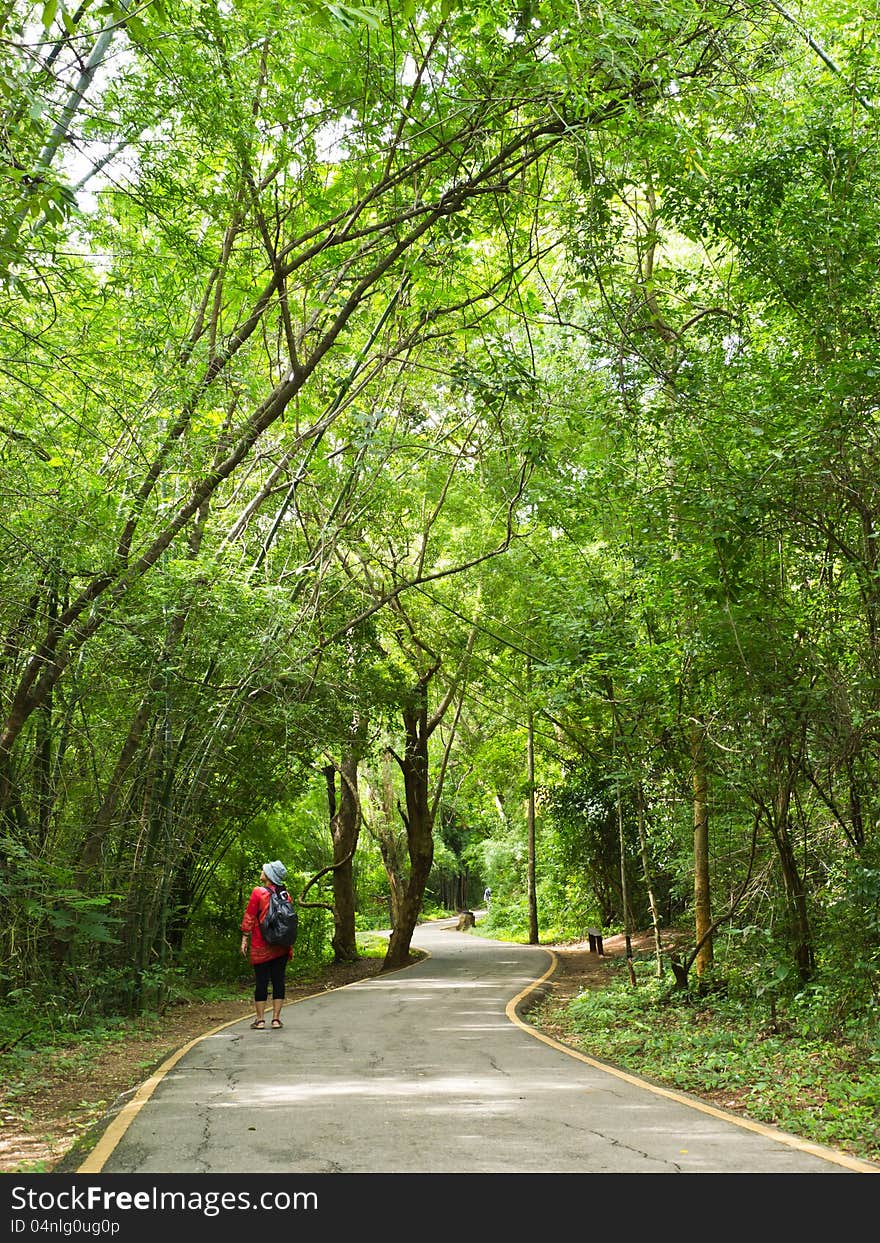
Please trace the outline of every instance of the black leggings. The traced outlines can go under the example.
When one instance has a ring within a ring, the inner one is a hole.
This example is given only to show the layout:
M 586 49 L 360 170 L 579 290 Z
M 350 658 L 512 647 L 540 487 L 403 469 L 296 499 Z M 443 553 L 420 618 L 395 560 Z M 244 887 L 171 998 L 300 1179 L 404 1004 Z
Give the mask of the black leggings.
M 255 981 L 254 1001 L 266 1001 L 268 997 L 269 982 L 271 978 L 273 1000 L 277 1000 L 285 998 L 285 973 L 288 957 L 286 950 L 283 954 L 264 962 L 254 963 Z

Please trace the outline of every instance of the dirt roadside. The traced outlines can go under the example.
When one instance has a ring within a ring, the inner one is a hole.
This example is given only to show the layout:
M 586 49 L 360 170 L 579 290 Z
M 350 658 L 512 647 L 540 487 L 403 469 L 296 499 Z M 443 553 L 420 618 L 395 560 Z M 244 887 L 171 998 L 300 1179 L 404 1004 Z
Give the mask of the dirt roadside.
M 37 1091 L 22 1100 L 9 1085 L 0 1086 L 0 1172 L 51 1172 L 73 1145 L 122 1096 L 137 1087 L 173 1052 L 210 1029 L 252 1014 L 251 985 L 242 985 L 241 1000 L 172 1006 L 158 1019 L 136 1021 L 124 1037 L 112 1041 L 94 1057 L 74 1048 L 53 1051 Z M 590 952 L 588 942 L 544 946 L 556 954 L 557 967 L 544 987 L 544 996 L 558 1002 L 607 980 L 611 971 L 626 959 L 623 936 L 605 938 L 603 956 Z M 300 985 L 288 982 L 288 1003 L 378 974 L 383 960 L 365 957 L 354 964 L 329 964 L 315 981 Z M 632 937 L 633 952 L 650 952 L 650 935 Z M 540 1029 L 560 1040 L 561 1032 L 550 1025 Z

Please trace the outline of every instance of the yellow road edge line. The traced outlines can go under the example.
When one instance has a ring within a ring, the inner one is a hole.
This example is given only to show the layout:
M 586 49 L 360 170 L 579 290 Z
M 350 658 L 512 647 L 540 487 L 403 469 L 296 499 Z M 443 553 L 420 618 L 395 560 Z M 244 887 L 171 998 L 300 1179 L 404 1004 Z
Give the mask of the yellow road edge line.
M 528 985 L 507 1004 L 505 1012 L 509 1020 L 525 1032 L 549 1046 L 590 1066 L 627 1082 L 715 1117 L 858 1172 L 879 1173 L 878 1167 L 766 1125 L 717 1108 L 672 1089 L 668 1089 L 593 1058 L 546 1035 L 520 1018 L 516 1011 L 518 1005 L 556 971 L 559 961 L 553 951 L 547 950 L 551 957 L 551 964 L 543 975 Z M 222 1031 L 245 1021 L 246 1016 L 219 1025 L 199 1035 L 174 1052 L 137 1090 L 110 1123 L 87 1158 L 77 1169 L 77 1173 L 100 1173 L 114 1149 L 164 1077 L 185 1054 L 202 1041 Z M 285 1004 L 298 1004 L 320 994 L 312 994 Z M 353 981 L 341 988 L 353 987 L 365 981 Z M 427 951 L 421 950 L 426 959 L 432 957 Z
M 162 1080 L 184 1055 L 204 1040 L 228 1028 L 244 1022 L 249 1016 L 222 1023 L 192 1039 L 168 1057 L 147 1080 L 140 1085 L 133 1096 L 125 1103 L 106 1128 L 87 1157 L 77 1168 L 76 1173 L 87 1174 L 100 1173 L 112 1153 L 140 1111 L 151 1097 Z M 367 981 L 357 980 L 346 984 L 285 1003 L 285 1008 L 339 989 L 353 987 Z M 411 963 L 395 970 L 404 970 L 418 964 Z M 431 956 L 425 951 L 420 951 L 427 958 Z
M 554 973 L 558 965 L 558 958 L 552 950 L 546 949 L 552 960 L 549 968 L 540 978 L 532 982 L 507 1004 L 505 1012 L 509 1020 L 524 1031 L 548 1045 L 592 1067 L 660 1096 L 679 1102 L 696 1110 L 777 1141 L 804 1152 L 845 1167 L 855 1172 L 880 1173 L 880 1167 L 812 1142 L 770 1126 L 721 1109 L 672 1089 L 666 1088 L 591 1057 L 547 1035 L 522 1019 L 516 1011 L 521 1002 Z

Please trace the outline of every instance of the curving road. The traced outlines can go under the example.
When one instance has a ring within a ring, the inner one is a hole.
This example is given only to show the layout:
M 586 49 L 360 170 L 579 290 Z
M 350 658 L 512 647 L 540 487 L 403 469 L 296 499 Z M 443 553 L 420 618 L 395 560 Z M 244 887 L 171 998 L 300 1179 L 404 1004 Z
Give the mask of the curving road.
M 518 1002 L 553 968 L 553 955 L 540 947 L 495 942 L 454 931 L 454 921 L 419 926 L 412 942 L 431 956 L 417 965 L 286 1006 L 283 1031 L 252 1032 L 246 1019 L 214 1030 L 174 1056 L 119 1110 L 78 1172 L 87 1173 L 681 1173 L 823 1173 L 876 1172 L 880 1169 L 759 1124 L 747 1122 L 687 1096 L 645 1082 L 570 1051 L 536 1032 L 516 1016 Z

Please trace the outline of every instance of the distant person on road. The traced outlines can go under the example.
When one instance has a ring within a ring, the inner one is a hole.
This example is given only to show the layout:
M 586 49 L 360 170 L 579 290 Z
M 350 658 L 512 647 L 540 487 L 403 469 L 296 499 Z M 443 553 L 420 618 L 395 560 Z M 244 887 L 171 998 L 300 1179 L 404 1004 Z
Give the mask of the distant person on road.
M 484 903 L 487 909 L 490 907 L 491 897 L 491 889 L 488 885 L 484 891 L 483 900 L 484 898 Z
M 241 955 L 248 956 L 248 941 L 250 940 L 250 959 L 255 975 L 254 1001 L 255 1005 L 255 1018 L 250 1027 L 256 1030 L 265 1030 L 265 1012 L 270 981 L 272 988 L 272 1029 L 279 1029 L 283 1026 L 280 1015 L 285 995 L 285 970 L 293 952 L 292 948 L 268 944 L 262 936 L 260 923 L 267 910 L 271 889 L 282 887 L 288 871 L 280 860 L 263 864 L 258 885 L 252 891 L 242 921 Z

